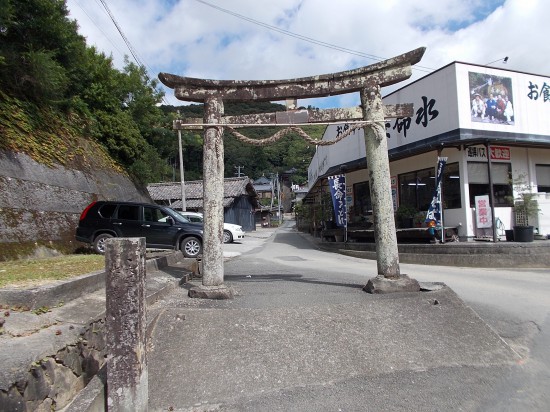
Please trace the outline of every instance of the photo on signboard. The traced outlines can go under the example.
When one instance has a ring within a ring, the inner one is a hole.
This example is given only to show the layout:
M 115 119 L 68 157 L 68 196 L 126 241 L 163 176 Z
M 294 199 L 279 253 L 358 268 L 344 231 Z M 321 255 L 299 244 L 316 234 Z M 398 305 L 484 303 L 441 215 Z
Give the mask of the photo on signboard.
M 512 89 L 512 82 L 511 78 L 485 74 L 486 73 L 469 72 L 469 78 L 470 108 L 472 121 L 493 124 L 514 125 L 514 107 Z

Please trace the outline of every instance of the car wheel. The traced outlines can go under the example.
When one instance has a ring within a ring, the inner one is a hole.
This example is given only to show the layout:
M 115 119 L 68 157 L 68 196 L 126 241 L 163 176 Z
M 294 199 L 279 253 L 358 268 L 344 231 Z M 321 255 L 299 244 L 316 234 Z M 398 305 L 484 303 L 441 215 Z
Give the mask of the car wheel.
M 230 231 L 226 230 L 224 230 L 223 235 L 223 243 L 229 243 L 233 242 L 233 237 Z
M 93 243 L 93 248 L 96 253 L 101 254 L 105 254 L 105 242 L 108 238 L 109 239 L 114 237 L 110 234 L 104 233 L 105 234 L 101 234 L 96 237 Z
M 188 237 L 182 240 L 180 248 L 184 256 L 190 258 L 194 258 L 198 256 L 202 253 L 202 245 L 200 240 L 196 237 L 192 236 L 193 237 Z

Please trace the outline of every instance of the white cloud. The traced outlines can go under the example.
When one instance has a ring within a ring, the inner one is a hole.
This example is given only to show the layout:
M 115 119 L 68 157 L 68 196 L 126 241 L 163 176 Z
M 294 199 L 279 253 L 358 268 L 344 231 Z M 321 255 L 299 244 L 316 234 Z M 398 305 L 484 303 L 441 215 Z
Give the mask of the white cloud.
M 252 23 L 249 19 L 322 42 L 371 55 L 376 58 L 389 58 L 422 46 L 428 47 L 425 56 L 413 73 L 413 80 L 426 74 L 426 68 L 436 69 L 454 61 L 484 64 L 508 56 L 507 69 L 543 74 L 548 73 L 547 58 L 550 47 L 546 39 L 550 38 L 550 28 L 545 21 L 550 11 L 550 3 L 546 0 L 403 0 L 368 1 L 360 0 L 321 1 L 315 0 L 285 0 L 269 1 L 247 0 L 204 0 L 215 6 L 227 9 L 229 13 L 208 6 L 197 0 L 118 0 L 107 2 L 122 30 L 153 75 L 164 72 L 193 77 L 221 79 L 277 79 L 307 76 L 345 70 L 371 64 L 378 61 L 314 44 Z M 72 19 L 77 19 L 82 34 L 87 37 L 88 43 L 113 56 L 118 67 L 123 66 L 123 54 L 131 54 L 99 1 L 67 0 Z M 171 90 L 167 90 L 167 101 L 178 105 Z M 354 99 L 347 98 L 342 104 L 348 104 Z

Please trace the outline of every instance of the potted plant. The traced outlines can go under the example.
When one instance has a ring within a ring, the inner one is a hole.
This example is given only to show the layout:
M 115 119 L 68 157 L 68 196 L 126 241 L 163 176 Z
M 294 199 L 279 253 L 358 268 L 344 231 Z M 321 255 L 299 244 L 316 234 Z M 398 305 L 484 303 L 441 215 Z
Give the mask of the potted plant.
M 414 218 L 418 211 L 415 207 L 405 204 L 401 204 L 397 209 L 395 213 L 395 217 L 396 223 L 399 228 L 412 228 L 414 224 Z
M 532 242 L 534 239 L 534 227 L 529 224 L 529 219 L 537 215 L 540 210 L 538 204 L 537 197 L 537 193 L 532 191 L 532 186 L 525 181 L 525 176 L 522 175 L 513 181 L 516 196 L 513 200 L 515 219 L 515 224 L 513 228 L 513 235 L 514 241 L 521 242 Z
M 322 199 L 320 207 L 320 213 L 322 217 L 322 222 L 326 230 L 327 229 L 332 229 L 336 228 L 333 205 L 332 201 L 332 197 L 330 192 L 326 192 L 322 195 Z
M 415 213 L 413 220 L 415 227 L 422 227 L 425 221 L 427 212 L 419 211 Z

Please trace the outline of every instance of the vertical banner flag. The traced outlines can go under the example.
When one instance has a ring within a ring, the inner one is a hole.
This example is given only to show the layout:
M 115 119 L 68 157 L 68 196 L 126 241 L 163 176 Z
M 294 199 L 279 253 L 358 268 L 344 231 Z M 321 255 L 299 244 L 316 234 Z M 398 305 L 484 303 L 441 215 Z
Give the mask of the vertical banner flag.
M 345 175 L 335 175 L 333 176 L 329 176 L 328 179 L 334 209 L 336 224 L 339 227 L 347 227 L 347 219 L 346 196 L 346 188 Z
M 436 179 L 436 184 L 434 194 L 428 210 L 425 222 L 435 221 L 437 225 L 441 225 L 441 184 L 443 172 L 445 166 L 447 161 L 447 157 L 438 157 L 438 161 Z

